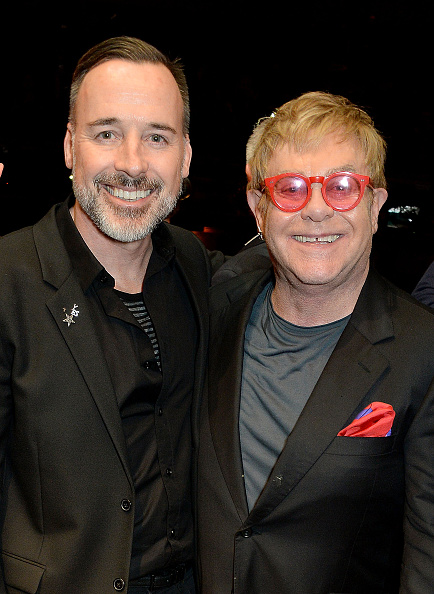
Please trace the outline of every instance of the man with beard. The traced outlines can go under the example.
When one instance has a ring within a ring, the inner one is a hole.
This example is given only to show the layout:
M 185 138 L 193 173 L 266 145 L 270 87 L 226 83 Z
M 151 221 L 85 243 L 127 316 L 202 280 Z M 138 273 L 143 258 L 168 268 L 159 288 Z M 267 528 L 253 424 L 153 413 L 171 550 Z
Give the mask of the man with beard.
M 1 547 L 0 592 L 107 594 L 118 590 L 144 594 L 150 591 L 193 593 L 194 587 L 192 568 L 191 456 L 195 443 L 195 401 L 201 387 L 207 339 L 206 333 L 207 289 L 212 267 L 203 245 L 190 233 L 163 222 L 176 204 L 191 158 L 188 91 L 181 66 L 141 40 L 123 37 L 106 40 L 88 51 L 80 60 L 72 78 L 69 119 L 64 145 L 66 165 L 73 170 L 73 197 L 55 206 L 36 226 L 13 233 L 1 239 L 0 384 L 0 444 L 3 485 L 1 496 Z

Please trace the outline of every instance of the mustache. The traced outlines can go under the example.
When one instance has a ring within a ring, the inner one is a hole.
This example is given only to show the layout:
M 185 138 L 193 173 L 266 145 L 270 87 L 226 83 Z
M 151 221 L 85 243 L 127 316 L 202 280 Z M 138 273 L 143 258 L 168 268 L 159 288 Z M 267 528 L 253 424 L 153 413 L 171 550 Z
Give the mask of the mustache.
M 164 187 L 164 183 L 159 179 L 148 178 L 148 177 L 144 175 L 136 178 L 132 178 L 122 173 L 114 173 L 112 174 L 100 174 L 95 177 L 93 181 L 94 185 L 107 185 L 118 186 L 138 191 L 145 190 L 162 190 Z

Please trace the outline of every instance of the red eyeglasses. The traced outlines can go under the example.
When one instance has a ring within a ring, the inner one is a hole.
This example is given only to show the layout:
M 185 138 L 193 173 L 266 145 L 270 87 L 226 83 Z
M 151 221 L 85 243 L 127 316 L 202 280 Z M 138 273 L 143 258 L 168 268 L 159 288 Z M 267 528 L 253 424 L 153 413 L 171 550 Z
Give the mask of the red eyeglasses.
M 304 208 L 311 198 L 313 183 L 320 183 L 322 195 L 326 204 L 337 211 L 347 211 L 356 207 L 362 199 L 366 186 L 372 188 L 369 176 L 348 172 L 337 172 L 325 177 L 323 176 L 306 177 L 302 175 L 293 173 L 284 173 L 264 180 L 266 186 L 270 192 L 271 198 L 276 207 L 285 212 L 295 212 Z

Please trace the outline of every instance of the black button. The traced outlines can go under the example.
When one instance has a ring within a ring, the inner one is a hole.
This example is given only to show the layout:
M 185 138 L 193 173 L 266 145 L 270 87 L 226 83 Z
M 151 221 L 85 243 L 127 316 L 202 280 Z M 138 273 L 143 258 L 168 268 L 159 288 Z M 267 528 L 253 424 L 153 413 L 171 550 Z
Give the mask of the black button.
M 173 472 L 171 468 L 167 468 L 166 470 L 166 474 L 167 476 L 171 476 L 173 473 Z
M 123 579 L 119 578 L 118 578 L 114 580 L 113 585 L 114 589 L 117 591 L 123 591 L 125 587 L 125 583 Z
M 162 408 L 159 408 L 158 411 L 158 415 L 161 416 L 163 415 L 163 411 Z
M 242 531 L 241 534 L 244 538 L 250 538 L 252 535 L 252 528 L 249 528 Z
M 104 284 L 106 283 L 108 279 L 107 275 L 103 274 L 100 277 L 100 281 L 103 285 Z
M 121 509 L 126 512 L 130 511 L 132 506 L 131 501 L 130 501 L 127 499 L 123 499 L 121 502 Z

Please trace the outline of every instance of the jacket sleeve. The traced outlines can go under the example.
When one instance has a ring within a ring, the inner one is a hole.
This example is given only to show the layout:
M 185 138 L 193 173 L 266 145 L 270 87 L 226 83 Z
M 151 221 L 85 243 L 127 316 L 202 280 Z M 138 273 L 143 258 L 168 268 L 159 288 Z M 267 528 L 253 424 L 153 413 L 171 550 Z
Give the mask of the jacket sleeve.
M 421 407 L 415 417 L 406 437 L 404 449 L 405 469 L 405 490 L 406 494 L 404 520 L 404 545 L 401 580 L 400 594 L 431 594 L 434 590 L 434 382 L 433 380 Z

